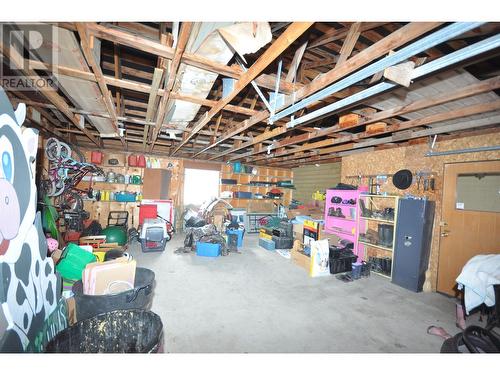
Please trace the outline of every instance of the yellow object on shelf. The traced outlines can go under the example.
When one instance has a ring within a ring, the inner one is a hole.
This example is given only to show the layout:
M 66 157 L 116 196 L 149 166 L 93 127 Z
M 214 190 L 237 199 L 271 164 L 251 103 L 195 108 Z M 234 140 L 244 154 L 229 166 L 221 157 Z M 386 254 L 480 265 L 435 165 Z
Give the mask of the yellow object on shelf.
M 314 200 L 323 201 L 326 199 L 326 194 L 324 192 L 320 192 L 319 190 L 312 194 L 312 197 Z

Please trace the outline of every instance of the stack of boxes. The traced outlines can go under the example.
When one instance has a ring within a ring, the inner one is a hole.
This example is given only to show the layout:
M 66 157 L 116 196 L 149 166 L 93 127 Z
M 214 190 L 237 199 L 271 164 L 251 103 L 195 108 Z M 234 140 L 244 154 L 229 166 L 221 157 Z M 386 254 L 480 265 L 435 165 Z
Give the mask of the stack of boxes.
M 268 250 L 283 249 L 291 249 L 293 246 L 293 224 L 288 222 L 280 222 L 279 226 L 269 227 L 264 227 L 260 228 L 259 233 L 259 245 L 264 248 Z

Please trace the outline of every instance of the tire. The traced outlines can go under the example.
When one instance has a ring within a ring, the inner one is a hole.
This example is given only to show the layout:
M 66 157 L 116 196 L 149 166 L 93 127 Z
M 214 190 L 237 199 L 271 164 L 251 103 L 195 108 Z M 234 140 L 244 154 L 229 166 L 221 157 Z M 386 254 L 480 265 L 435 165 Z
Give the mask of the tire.
M 63 209 L 65 209 L 73 211 L 82 211 L 83 209 L 83 200 L 81 196 L 77 193 L 70 191 L 65 193 L 58 196 L 56 203 L 56 205 L 62 208 Z
M 440 353 L 463 353 L 465 352 L 459 350 L 459 348 L 464 346 L 463 335 L 462 333 L 458 333 L 458 334 L 450 338 L 445 340 L 442 345 L 440 351 Z
M 45 153 L 48 159 L 52 161 L 57 160 L 58 156 L 58 149 L 59 141 L 55 138 L 49 138 L 47 141 L 45 148 Z

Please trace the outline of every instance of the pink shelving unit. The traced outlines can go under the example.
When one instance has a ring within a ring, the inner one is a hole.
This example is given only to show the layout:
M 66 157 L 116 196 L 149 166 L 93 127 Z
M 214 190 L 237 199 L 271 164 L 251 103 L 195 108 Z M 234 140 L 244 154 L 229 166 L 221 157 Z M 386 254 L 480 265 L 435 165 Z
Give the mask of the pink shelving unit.
M 348 240 L 353 242 L 354 244 L 353 252 L 358 256 L 358 260 L 362 260 L 364 257 L 363 251 L 360 250 L 358 244 L 358 238 L 357 234 L 360 229 L 358 226 L 358 218 L 360 214 L 359 201 L 360 192 L 368 192 L 368 186 L 361 186 L 356 190 L 344 190 L 330 189 L 326 190 L 324 230 L 328 233 L 337 235 L 339 238 Z M 344 203 L 333 203 L 332 198 L 336 196 L 340 197 L 342 201 L 355 200 L 355 205 Z M 330 207 L 334 210 L 340 209 L 345 217 L 330 216 Z

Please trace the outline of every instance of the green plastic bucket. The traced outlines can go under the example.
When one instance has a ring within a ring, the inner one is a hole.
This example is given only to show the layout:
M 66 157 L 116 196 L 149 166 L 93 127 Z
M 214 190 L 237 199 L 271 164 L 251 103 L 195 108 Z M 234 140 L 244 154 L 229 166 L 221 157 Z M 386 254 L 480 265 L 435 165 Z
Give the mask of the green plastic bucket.
M 61 275 L 64 279 L 77 280 L 82 280 L 82 273 L 88 263 L 96 262 L 96 257 L 92 253 L 88 252 L 77 245 L 71 242 L 66 248 L 63 253 L 61 258 L 56 267 L 56 269 Z

